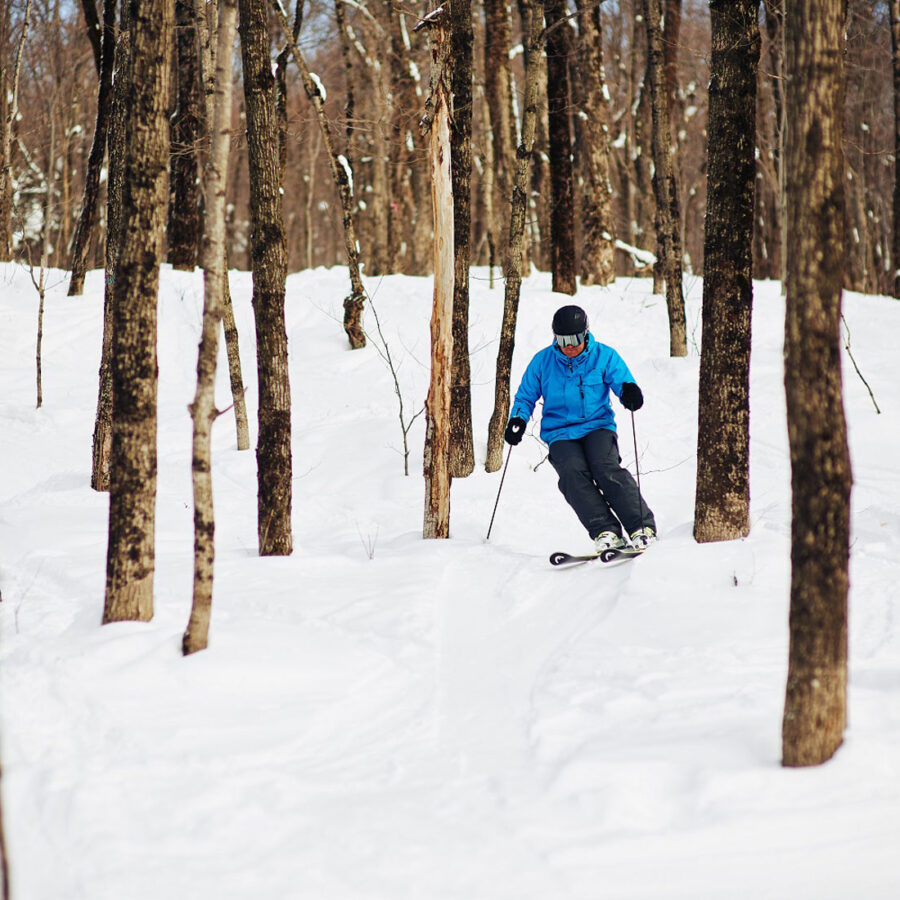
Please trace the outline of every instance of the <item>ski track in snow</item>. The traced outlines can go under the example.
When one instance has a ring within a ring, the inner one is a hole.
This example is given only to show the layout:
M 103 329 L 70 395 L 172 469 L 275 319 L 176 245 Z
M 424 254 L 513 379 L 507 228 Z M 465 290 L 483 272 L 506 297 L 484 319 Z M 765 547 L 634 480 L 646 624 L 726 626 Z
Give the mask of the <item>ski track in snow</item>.
M 643 489 L 661 525 L 662 540 L 642 558 L 619 566 L 551 569 L 548 554 L 590 546 L 562 499 L 535 426 L 511 457 L 490 544 L 484 538 L 500 479 L 482 471 L 503 292 L 473 269 L 470 338 L 477 470 L 453 484 L 450 541 L 422 541 L 422 418 L 410 431 L 410 477 L 403 477 L 400 430 L 392 379 L 373 347 L 350 352 L 340 327 L 347 271 L 321 269 L 290 276 L 286 309 L 292 384 L 294 554 L 282 560 L 257 557 L 254 452 L 237 453 L 230 413 L 213 432 L 217 560 L 210 648 L 184 660 L 179 646 L 190 608 L 192 521 L 188 403 L 193 397 L 202 295 L 202 275 L 163 268 L 160 295 L 158 485 L 154 620 L 100 627 L 105 571 L 107 498 L 89 489 L 90 446 L 96 400 L 103 288 L 102 272 L 89 273 L 84 298 L 66 298 L 64 275 L 52 273 L 45 314 L 43 410 L 34 410 L 34 330 L 38 302 L 26 270 L 0 263 L 0 727 L 3 798 L 15 900 L 194 897 L 326 900 L 531 900 L 791 898 L 888 900 L 900 896 L 900 622 L 900 401 L 893 336 L 900 332 L 900 303 L 848 293 L 844 308 L 854 353 L 882 408 L 880 417 L 845 354 L 845 396 L 854 468 L 848 733 L 834 761 L 811 771 L 779 767 L 790 573 L 790 480 L 782 380 L 784 303 L 776 283 L 756 283 L 751 388 L 751 536 L 743 541 L 699 546 L 692 539 L 701 281 L 687 278 L 690 357 L 669 360 L 665 302 L 641 279 L 578 292 L 596 335 L 621 351 L 648 398 L 635 420 Z M 427 387 L 431 280 L 395 276 L 366 282 L 396 360 L 408 417 L 421 406 Z M 532 353 L 548 342 L 551 314 L 570 299 L 551 294 L 548 275 L 534 274 L 524 282 L 513 368 L 514 387 Z M 230 274 L 254 441 L 255 367 L 249 273 Z M 626 466 L 635 464 L 630 415 L 619 411 L 619 444 Z M 216 398 L 221 409 L 231 403 L 223 349 Z

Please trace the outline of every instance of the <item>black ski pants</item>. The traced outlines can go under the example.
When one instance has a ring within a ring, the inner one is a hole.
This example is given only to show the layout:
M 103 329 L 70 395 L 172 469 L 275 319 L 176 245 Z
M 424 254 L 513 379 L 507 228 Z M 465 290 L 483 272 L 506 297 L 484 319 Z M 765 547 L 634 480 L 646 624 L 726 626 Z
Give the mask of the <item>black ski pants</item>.
M 559 476 L 559 488 L 592 539 L 607 530 L 621 535 L 623 526 L 628 535 L 645 526 L 656 528 L 653 514 L 639 494 L 635 479 L 621 464 L 616 433 L 606 429 L 600 429 L 574 440 L 558 440 L 549 445 L 549 459 Z

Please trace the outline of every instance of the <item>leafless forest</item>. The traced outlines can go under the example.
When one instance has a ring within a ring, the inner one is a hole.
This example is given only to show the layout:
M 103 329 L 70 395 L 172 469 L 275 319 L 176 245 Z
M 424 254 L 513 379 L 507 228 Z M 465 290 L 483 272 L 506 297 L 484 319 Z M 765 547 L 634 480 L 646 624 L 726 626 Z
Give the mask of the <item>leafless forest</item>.
M 430 62 L 427 36 L 412 30 L 427 7 L 378 0 L 305 1 L 287 12 L 299 25 L 298 44 L 325 94 L 325 109 L 341 152 L 352 164 L 354 217 L 364 272 L 430 273 L 432 217 L 426 139 L 420 133 Z M 9 148 L 7 187 L 0 177 L 0 258 L 39 258 L 46 224 L 50 265 L 66 269 L 80 212 L 96 119 L 100 51 L 99 26 L 104 12 L 94 0 L 33 0 L 21 58 L 14 118 L 7 133 L 26 0 L 4 0 L 0 14 L 0 119 Z M 873 292 L 893 293 L 894 95 L 891 42 L 891 3 L 848 0 L 845 46 L 846 287 Z M 501 265 L 504 191 L 510 180 L 497 156 L 515 145 L 524 91 L 523 34 L 532 8 L 529 0 L 507 5 L 486 0 L 473 6 L 474 25 L 472 118 L 471 263 Z M 654 250 L 650 104 L 645 85 L 647 40 L 639 0 L 608 0 L 599 6 L 608 111 L 613 223 L 617 240 L 643 249 Z M 346 264 L 340 205 L 314 112 L 275 17 L 271 17 L 271 56 L 282 91 L 283 206 L 289 270 Z M 666 0 L 664 41 L 685 271 L 702 274 L 710 36 L 708 4 L 690 0 Z M 754 276 L 782 278 L 782 157 L 784 121 L 782 3 L 768 0 L 760 6 L 761 42 L 759 71 Z M 559 31 L 569 77 L 568 113 L 573 154 L 576 252 L 580 251 L 586 219 L 581 207 L 591 141 L 585 132 L 590 84 L 583 70 L 589 30 L 571 2 Z M 240 55 L 236 50 L 233 130 L 227 196 L 227 248 L 230 266 L 250 269 L 249 177 Z M 190 15 L 176 12 L 176 49 L 170 110 L 172 129 L 171 191 L 199 204 L 199 192 L 184 189 L 200 177 L 191 163 L 198 135 L 190 126 L 190 103 L 202 103 L 198 92 L 183 91 L 186 68 L 177 61 L 179 38 L 191 39 Z M 542 82 L 530 178 L 531 190 L 527 229 L 529 259 L 540 269 L 550 268 L 552 201 L 546 84 Z M 493 87 L 508 55 L 512 79 L 510 135 L 501 136 L 491 109 Z M 106 172 L 104 168 L 87 266 L 104 266 Z M 634 274 L 634 258 L 620 249 L 615 258 L 616 274 Z M 170 261 L 178 229 L 170 217 Z

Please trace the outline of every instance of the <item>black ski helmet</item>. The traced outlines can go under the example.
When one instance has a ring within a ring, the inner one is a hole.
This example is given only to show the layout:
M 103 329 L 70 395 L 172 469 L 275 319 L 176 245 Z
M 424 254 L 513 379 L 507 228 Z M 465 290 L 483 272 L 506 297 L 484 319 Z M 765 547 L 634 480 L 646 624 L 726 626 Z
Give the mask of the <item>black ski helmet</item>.
M 555 336 L 562 336 L 585 335 L 589 328 L 588 318 L 585 311 L 577 305 L 566 305 L 557 310 L 553 317 L 552 324 L 552 331 Z

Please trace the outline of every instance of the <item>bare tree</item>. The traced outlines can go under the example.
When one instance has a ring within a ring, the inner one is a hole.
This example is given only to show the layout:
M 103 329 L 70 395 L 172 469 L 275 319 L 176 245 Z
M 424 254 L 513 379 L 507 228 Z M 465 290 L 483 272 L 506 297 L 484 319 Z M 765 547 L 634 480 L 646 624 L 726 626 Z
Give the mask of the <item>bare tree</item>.
M 450 414 L 451 439 L 450 448 L 450 469 L 453 477 L 467 477 L 474 469 L 474 454 L 472 426 L 470 366 L 468 338 L 469 324 L 469 289 L 471 222 L 472 116 L 473 100 L 473 33 L 471 0 L 453 0 L 450 7 L 452 125 L 451 132 L 454 235 L 453 338 Z
M 203 258 L 205 294 L 201 340 L 198 353 L 197 386 L 191 409 L 193 422 L 192 475 L 194 502 L 194 567 L 192 611 L 182 644 L 184 655 L 203 649 L 207 646 L 212 602 L 215 524 L 212 493 L 211 430 L 218 413 L 215 406 L 215 382 L 219 327 L 223 316 L 228 275 L 225 265 L 225 195 L 232 106 L 232 62 L 237 11 L 236 0 L 219 0 L 216 60 L 216 89 L 214 118 L 210 132 L 210 150 L 205 175 L 205 213 Z
M 579 11 L 579 35 L 578 40 L 579 68 L 584 95 L 584 105 L 581 112 L 584 119 L 585 143 L 579 155 L 582 162 L 583 182 L 581 211 L 583 240 L 580 266 L 581 284 L 608 284 L 615 279 L 615 228 L 612 204 L 613 191 L 610 178 L 609 103 L 603 63 L 603 40 L 599 4 L 585 0 L 576 0 Z
M 512 197 L 512 181 L 515 162 L 516 130 L 513 112 L 513 85 L 509 59 L 511 38 L 510 12 L 508 0 L 484 0 L 485 16 L 484 69 L 485 95 L 489 111 L 490 135 L 485 141 L 490 143 L 493 164 L 490 168 L 490 174 L 493 179 L 491 204 L 493 216 L 489 223 L 490 265 L 500 264 L 506 270 L 505 255 L 508 249 L 509 210 Z
M 571 46 L 571 33 L 564 0 L 550 0 L 545 5 L 547 78 L 551 195 L 552 291 L 573 295 L 577 292 L 574 214 L 574 176 L 572 160 L 572 137 L 570 120 L 569 61 Z
M 430 127 L 434 221 L 434 288 L 431 324 L 431 378 L 426 403 L 426 433 L 424 459 L 425 491 L 424 538 L 448 538 L 450 517 L 450 412 L 453 341 L 454 223 L 450 125 L 452 96 L 450 51 L 452 47 L 447 34 L 445 9 L 440 7 L 417 26 L 416 31 L 426 26 L 430 28 L 433 65 L 430 94 L 426 107 L 426 127 Z
M 756 90 L 759 53 L 758 0 L 715 0 L 710 5 L 712 35 L 706 233 L 705 241 L 697 473 L 694 538 L 701 542 L 737 539 L 749 534 L 749 378 L 752 300 L 752 252 L 756 134 Z
M 5 40 L 0 53 L 0 91 L 3 95 L 0 107 L 0 111 L 5 110 L 7 115 L 0 117 L 0 261 L 8 261 L 12 259 L 12 165 L 11 148 L 14 126 L 18 113 L 18 103 L 19 81 L 23 51 L 28 33 L 32 4 L 32 0 L 27 0 L 14 62 L 11 70 L 5 63 Z M 10 16 L 9 7 L 4 4 L 5 8 L 0 15 L 0 37 L 4 37 L 9 31 Z
M 167 234 L 168 242 L 168 260 L 176 269 L 192 271 L 197 264 L 201 227 L 200 192 L 198 182 L 198 158 L 197 153 L 201 132 L 202 109 L 198 63 L 199 42 L 196 32 L 196 14 L 191 0 L 175 0 L 175 57 L 174 68 L 175 90 L 175 107 L 171 117 L 171 156 L 170 197 Z
M 258 535 L 260 555 L 289 555 L 292 551 L 291 515 L 292 499 L 291 414 L 287 338 L 284 307 L 287 260 L 282 210 L 277 121 L 266 0 L 239 0 L 240 32 L 246 106 L 252 225 L 253 299 L 257 339 L 257 365 L 259 392 L 257 458 L 258 474 Z
M 529 166 L 532 158 L 538 107 L 540 69 L 536 62 L 542 51 L 543 0 L 534 0 L 531 6 L 530 29 L 525 49 L 526 57 L 526 78 L 521 140 L 516 153 L 516 166 L 513 184 L 503 315 L 496 367 L 494 408 L 488 427 L 487 456 L 485 466 L 487 472 L 498 471 L 502 465 L 503 437 L 509 413 L 511 364 L 515 345 L 515 333 L 522 276 L 521 272 L 528 200 Z
M 169 66 L 174 12 L 172 0 L 148 0 L 132 5 L 131 44 L 127 78 L 129 102 L 125 114 L 125 142 L 121 246 L 114 276 L 112 359 L 113 411 L 107 574 L 103 622 L 152 619 L 155 546 L 157 367 L 157 299 L 167 197 Z
M 843 405 L 840 348 L 840 316 L 844 269 L 843 69 L 842 50 L 844 20 L 842 0 L 810 0 L 802 6 L 788 5 L 785 16 L 787 94 L 786 133 L 788 268 L 785 350 L 785 379 L 792 472 L 792 516 L 789 663 L 782 733 L 782 759 L 784 766 L 815 766 L 829 759 L 842 743 L 846 720 L 847 660 L 847 613 L 851 470 Z
M 661 25 L 660 0 L 642 0 L 647 32 L 648 52 L 647 78 L 649 82 L 652 114 L 653 182 L 656 204 L 657 257 L 661 260 L 665 282 L 670 331 L 670 353 L 672 357 L 687 356 L 686 330 L 682 278 L 683 267 L 675 179 L 672 156 Z
M 900 0 L 891 0 L 890 6 L 892 49 L 892 61 L 894 104 L 894 173 L 892 251 L 893 267 L 893 297 L 900 299 Z
M 351 173 L 345 159 L 341 159 L 335 149 L 329 122 L 325 114 L 321 82 L 313 77 L 293 35 L 284 7 L 277 3 L 277 17 L 301 75 L 305 91 L 314 109 L 329 163 L 333 180 L 337 189 L 341 205 L 344 242 L 351 282 L 351 292 L 344 300 L 344 328 L 352 348 L 357 349 L 365 346 L 365 336 L 361 322 L 365 293 L 361 280 L 359 260 L 359 248 L 353 220 Z
M 87 168 L 81 214 L 74 234 L 69 263 L 71 273 L 68 295 L 73 296 L 82 295 L 91 237 L 95 223 L 102 168 L 106 155 L 113 84 L 113 71 L 115 63 L 115 44 L 116 0 L 104 0 L 102 39 L 100 46 L 100 60 L 96 123 Z M 84 8 L 93 7 L 93 0 L 89 1 Z

